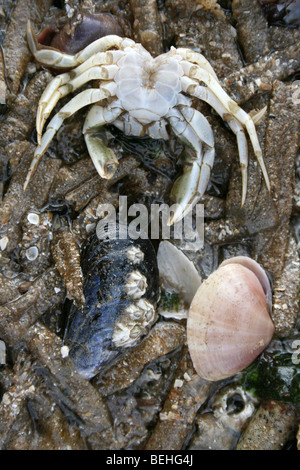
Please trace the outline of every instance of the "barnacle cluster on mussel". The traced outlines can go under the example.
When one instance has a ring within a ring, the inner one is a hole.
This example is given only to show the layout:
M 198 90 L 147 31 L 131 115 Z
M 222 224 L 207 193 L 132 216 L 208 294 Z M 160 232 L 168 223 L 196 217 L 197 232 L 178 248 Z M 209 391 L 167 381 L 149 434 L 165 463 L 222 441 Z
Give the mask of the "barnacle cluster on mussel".
M 81 263 L 84 280 L 84 289 L 85 303 L 83 307 L 77 308 L 74 303 L 70 309 L 65 338 L 65 343 L 69 348 L 69 353 L 74 362 L 76 369 L 85 377 L 89 379 L 110 364 L 125 351 L 134 346 L 140 341 L 157 319 L 156 307 L 159 297 L 158 271 L 155 252 L 150 239 L 141 239 L 135 240 L 128 238 L 118 239 L 119 227 L 117 227 L 116 238 L 110 237 L 108 231 L 106 239 L 99 239 L 96 232 L 90 237 L 82 250 Z

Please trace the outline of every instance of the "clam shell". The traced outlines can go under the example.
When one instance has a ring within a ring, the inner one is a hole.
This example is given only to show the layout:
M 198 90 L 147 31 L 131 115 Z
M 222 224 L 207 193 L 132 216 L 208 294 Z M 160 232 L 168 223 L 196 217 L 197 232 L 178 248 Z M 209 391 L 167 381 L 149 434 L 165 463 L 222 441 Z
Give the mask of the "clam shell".
M 199 288 L 190 306 L 187 325 L 187 335 L 189 350 L 195 369 L 200 376 L 208 380 L 219 380 L 233 375 L 245 368 L 261 353 L 271 340 L 274 330 L 274 326 L 271 319 L 269 306 L 264 289 L 255 273 L 240 263 L 234 261 L 230 263 L 226 262 L 213 273 L 208 278 Z M 249 258 L 251 262 L 256 263 Z

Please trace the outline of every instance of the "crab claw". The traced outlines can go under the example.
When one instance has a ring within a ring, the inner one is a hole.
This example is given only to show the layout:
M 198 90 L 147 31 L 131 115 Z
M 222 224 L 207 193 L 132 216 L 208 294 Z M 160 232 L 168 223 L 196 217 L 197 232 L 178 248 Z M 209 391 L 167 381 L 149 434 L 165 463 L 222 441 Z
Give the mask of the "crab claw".
M 177 204 L 176 208 L 173 213 L 169 218 L 168 225 L 174 224 L 181 220 L 189 212 L 190 212 L 199 200 L 204 194 L 208 185 L 214 160 L 215 152 L 214 148 L 208 148 L 202 157 L 201 155 L 197 160 L 191 160 L 186 163 L 182 174 L 175 182 L 172 188 L 170 196 Z
M 183 173 L 175 182 L 172 188 L 170 196 L 172 200 L 174 200 L 176 204 L 176 207 L 174 211 L 170 216 L 168 223 L 168 225 L 172 225 L 180 221 L 191 209 L 197 202 L 201 196 L 198 192 L 198 188 L 201 170 L 199 162 L 195 161 L 185 167 Z
M 84 135 L 86 144 L 90 155 L 97 171 L 100 176 L 105 179 L 111 179 L 115 173 L 116 170 L 119 163 L 114 152 L 110 148 L 106 147 L 103 143 L 100 135 L 94 134 L 93 135 L 86 132 Z

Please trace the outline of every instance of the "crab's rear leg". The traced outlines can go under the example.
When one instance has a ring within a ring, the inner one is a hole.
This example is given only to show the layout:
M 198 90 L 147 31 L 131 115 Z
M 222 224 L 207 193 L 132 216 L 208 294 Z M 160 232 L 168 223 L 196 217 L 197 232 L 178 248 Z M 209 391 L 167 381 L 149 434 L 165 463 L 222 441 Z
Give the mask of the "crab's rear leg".
M 266 168 L 263 160 L 261 148 L 258 139 L 254 123 L 252 119 L 244 110 L 240 108 L 236 102 L 231 99 L 223 89 L 220 84 L 212 74 L 197 65 L 192 64 L 186 61 L 182 61 L 181 64 L 184 71 L 187 76 L 196 79 L 198 82 L 203 81 L 227 111 L 230 114 L 241 124 L 247 129 L 253 148 L 254 152 L 262 171 L 268 191 L 270 188 L 270 184 Z
M 198 85 L 196 81 L 186 77 L 182 77 L 181 82 L 184 92 L 201 100 L 206 102 L 221 116 L 224 121 L 226 121 L 233 133 L 236 135 L 239 155 L 240 165 L 242 177 L 242 201 L 241 205 L 243 206 L 245 202 L 247 189 L 247 180 L 248 158 L 248 147 L 244 129 L 242 125 L 231 115 L 211 91 L 206 87 Z M 261 116 L 262 112 L 260 112 L 257 119 Z
M 30 21 L 27 22 L 27 41 L 32 54 L 38 62 L 46 66 L 63 69 L 74 68 L 85 61 L 97 52 L 104 52 L 114 47 L 119 49 L 124 39 L 115 35 L 106 36 L 95 41 L 87 46 L 81 51 L 74 55 L 67 54 L 59 51 L 59 50 L 39 44 L 36 39 L 36 35 L 33 29 Z
M 187 147 L 186 156 L 183 173 L 175 182 L 171 191 L 171 195 L 177 204 L 177 207 L 169 220 L 169 225 L 173 224 L 181 220 L 185 216 L 204 194 L 209 181 L 211 169 L 213 165 L 215 152 L 214 149 L 214 140 L 212 130 L 207 120 L 199 111 L 186 107 L 182 107 L 180 112 L 174 108 L 165 116 L 169 122 L 174 132 Z M 207 149 L 203 153 L 202 142 L 206 145 Z
M 95 103 L 111 96 L 111 92 L 109 88 L 109 84 L 98 89 L 88 89 L 83 91 L 77 95 L 64 106 L 61 109 L 50 121 L 42 138 L 41 143 L 36 149 L 33 159 L 24 184 L 24 192 L 28 184 L 38 165 L 41 158 L 48 148 L 52 139 L 65 120 L 80 109 L 90 104 Z

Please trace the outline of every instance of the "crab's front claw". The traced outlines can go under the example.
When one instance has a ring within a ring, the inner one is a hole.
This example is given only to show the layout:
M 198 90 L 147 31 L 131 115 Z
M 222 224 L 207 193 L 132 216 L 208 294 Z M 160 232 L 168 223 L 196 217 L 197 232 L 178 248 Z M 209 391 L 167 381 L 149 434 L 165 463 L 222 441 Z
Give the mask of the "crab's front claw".
M 175 209 L 169 218 L 168 225 L 172 225 L 180 221 L 192 208 L 197 202 L 201 196 L 198 191 L 201 169 L 199 161 L 194 161 L 187 164 L 184 168 L 183 173 L 175 182 L 172 188 L 170 195 L 171 199 L 175 201 L 176 205 Z
M 103 144 L 100 134 L 85 132 L 84 135 L 89 154 L 99 175 L 105 179 L 111 179 L 114 175 L 116 170 L 119 163 L 114 152 Z

